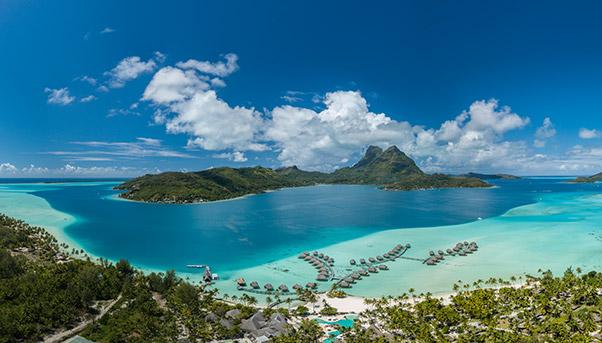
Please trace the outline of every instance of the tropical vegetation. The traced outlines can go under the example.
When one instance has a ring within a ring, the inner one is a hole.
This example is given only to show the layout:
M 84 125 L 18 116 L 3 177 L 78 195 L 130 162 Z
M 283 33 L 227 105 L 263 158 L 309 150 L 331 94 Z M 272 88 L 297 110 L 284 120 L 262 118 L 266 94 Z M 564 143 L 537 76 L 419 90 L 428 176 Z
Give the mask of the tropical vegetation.
M 168 172 L 154 175 L 150 174 L 127 181 L 115 188 L 124 191 L 120 196 L 132 200 L 169 203 L 184 203 L 223 200 L 288 187 L 295 187 L 319 184 L 373 184 L 387 190 L 406 190 L 460 187 L 486 187 L 490 185 L 478 178 L 437 174 L 432 175 L 424 173 L 415 162 L 394 145 L 385 150 L 375 146 L 370 146 L 362 159 L 352 166 L 339 169 L 331 173 L 303 171 L 295 166 L 276 169 L 260 167 L 238 168 L 220 167 L 197 172 Z

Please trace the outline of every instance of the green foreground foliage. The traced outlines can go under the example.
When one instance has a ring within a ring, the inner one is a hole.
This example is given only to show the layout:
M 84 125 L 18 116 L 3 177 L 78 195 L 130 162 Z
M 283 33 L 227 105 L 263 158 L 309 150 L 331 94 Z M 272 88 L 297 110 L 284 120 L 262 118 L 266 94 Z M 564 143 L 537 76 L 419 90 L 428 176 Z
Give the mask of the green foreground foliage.
M 479 282 L 476 289 L 461 291 L 451 298 L 451 303 L 444 304 L 441 300 L 427 296 L 424 300 L 415 303 L 406 297 L 381 299 L 374 301 L 374 310 L 363 312 L 360 322 L 365 326 L 358 325 L 345 335 L 345 342 L 366 342 L 370 341 L 399 342 L 417 341 L 422 342 L 589 342 L 600 341 L 600 336 L 602 309 L 602 273 L 594 271 L 581 275 L 580 270 L 574 271 L 570 269 L 561 277 L 554 277 L 551 272 L 545 272 L 539 277 L 530 279 L 524 287 L 480 288 Z
M 91 323 L 79 334 L 96 342 L 175 342 L 183 331 L 190 340 L 207 341 L 215 339 L 243 337 L 238 327 L 240 319 L 249 317 L 255 309 L 241 305 L 232 305 L 216 300 L 216 291 L 205 290 L 202 286 L 195 286 L 176 277 L 175 272 L 145 275 L 138 272 L 124 259 L 115 265 L 102 260 L 98 263 L 85 259 L 75 259 L 62 252 L 54 237 L 48 234 L 44 229 L 31 226 L 0 214 L 0 342 L 37 342 L 54 333 L 71 328 L 87 320 Z M 228 329 L 219 323 L 204 320 L 210 312 L 219 318 L 227 311 L 234 308 L 240 309 L 240 318 L 236 318 Z M 107 314 L 97 321 L 91 321 L 109 304 L 113 304 Z

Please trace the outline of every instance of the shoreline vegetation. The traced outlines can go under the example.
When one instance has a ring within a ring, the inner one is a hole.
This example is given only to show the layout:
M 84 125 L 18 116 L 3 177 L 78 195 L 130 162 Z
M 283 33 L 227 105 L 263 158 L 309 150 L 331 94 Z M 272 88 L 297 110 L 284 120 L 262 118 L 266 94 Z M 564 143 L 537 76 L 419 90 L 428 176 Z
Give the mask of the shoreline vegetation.
M 578 177 L 573 180 L 570 181 L 570 183 L 593 183 L 602 181 L 602 172 L 588 177 Z
M 324 184 L 352 184 L 375 185 L 384 190 L 397 190 L 402 191 L 447 188 L 487 188 L 492 186 L 480 177 L 466 176 L 453 176 L 442 174 L 426 174 L 416 165 L 414 161 L 396 147 L 392 146 L 385 150 L 375 146 L 370 146 L 361 160 L 352 166 L 338 169 L 331 173 L 301 170 L 295 166 L 276 169 L 262 167 L 238 168 L 220 167 L 197 172 L 167 172 L 155 175 L 150 174 L 129 180 L 115 187 L 115 189 L 125 191 L 118 196 L 126 199 L 146 202 L 169 203 L 194 203 L 233 199 L 246 195 L 257 194 L 289 187 L 297 187 Z
M 338 339 L 348 342 L 431 342 L 435 341 L 466 342 L 502 341 L 509 342 L 570 341 L 588 342 L 602 339 L 602 273 L 568 269 L 561 277 L 554 277 L 550 271 L 539 271 L 538 275 L 503 280 L 493 278 L 471 282 L 458 281 L 448 296 L 437 298 L 429 294 L 418 294 L 412 289 L 397 297 L 361 300 L 356 297 L 349 297 L 342 291 L 319 295 L 310 290 L 300 290 L 289 299 L 275 291 L 267 308 L 257 308 L 257 299 L 245 293 L 218 298 L 218 291 L 202 285 L 195 285 L 180 278 L 173 272 L 143 274 L 124 260 L 114 264 L 102 259 L 93 262 L 82 250 L 70 249 L 42 228 L 30 226 L 24 222 L 0 214 L 0 342 L 62 341 L 70 336 L 79 335 L 96 342 L 205 342 L 214 340 L 235 339 L 241 342 L 253 342 L 262 336 L 273 342 L 321 342 L 328 337 L 327 331 L 338 330 Z M 351 329 L 337 325 L 319 325 L 314 319 L 323 317 L 333 322 L 342 318 L 343 312 L 352 312 L 358 315 Z

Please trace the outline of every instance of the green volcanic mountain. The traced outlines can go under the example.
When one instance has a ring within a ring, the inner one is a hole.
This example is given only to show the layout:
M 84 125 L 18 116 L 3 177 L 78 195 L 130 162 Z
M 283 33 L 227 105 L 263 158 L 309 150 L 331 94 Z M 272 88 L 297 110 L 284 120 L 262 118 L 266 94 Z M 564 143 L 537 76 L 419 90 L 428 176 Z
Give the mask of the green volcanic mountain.
M 119 196 L 127 199 L 152 202 L 185 203 L 229 199 L 246 195 L 260 193 L 285 187 L 295 187 L 319 184 L 374 184 L 388 190 L 404 190 L 461 187 L 486 187 L 490 185 L 475 177 L 457 177 L 440 174 L 429 175 L 420 170 L 413 160 L 395 146 L 390 147 L 383 151 L 380 147 L 370 146 L 361 160 L 352 166 L 339 169 L 332 173 L 324 173 L 312 171 L 303 171 L 295 166 L 275 169 L 261 167 L 243 168 L 217 168 L 196 172 L 169 172 L 153 175 L 147 175 L 132 179 L 115 188 L 126 191 Z
M 334 182 L 340 183 L 369 184 L 386 184 L 398 181 L 406 177 L 424 176 L 425 175 L 415 163 L 415 162 L 395 146 L 390 147 L 384 151 L 380 148 L 375 146 L 370 146 L 367 150 L 363 158 L 353 166 L 339 169 L 333 173 Z

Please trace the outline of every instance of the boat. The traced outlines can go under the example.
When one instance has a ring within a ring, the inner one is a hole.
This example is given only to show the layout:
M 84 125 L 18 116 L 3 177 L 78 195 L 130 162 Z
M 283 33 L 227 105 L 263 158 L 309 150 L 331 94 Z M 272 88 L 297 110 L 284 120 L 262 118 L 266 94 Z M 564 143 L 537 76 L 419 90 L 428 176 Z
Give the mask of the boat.
M 189 264 L 185 266 L 188 268 L 204 268 L 205 266 L 206 265 L 198 264 Z

